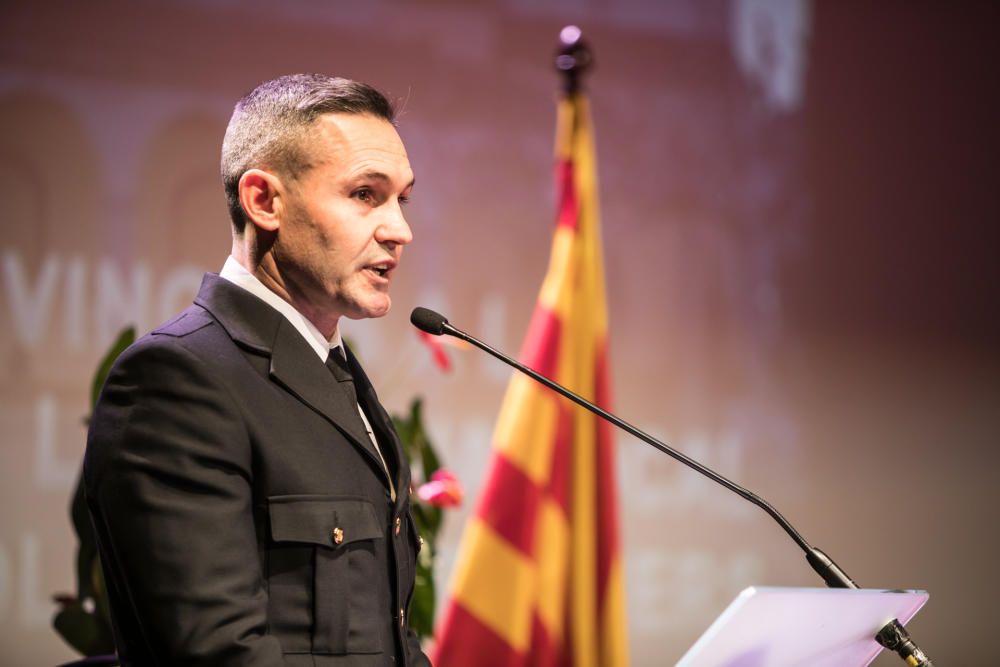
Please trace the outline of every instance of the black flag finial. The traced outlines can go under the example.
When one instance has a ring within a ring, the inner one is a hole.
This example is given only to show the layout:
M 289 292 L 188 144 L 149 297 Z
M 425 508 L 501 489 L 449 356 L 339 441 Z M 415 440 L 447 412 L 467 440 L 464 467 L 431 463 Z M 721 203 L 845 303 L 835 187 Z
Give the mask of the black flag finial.
M 568 25 L 560 31 L 558 47 L 555 58 L 555 67 L 563 76 L 563 88 L 567 94 L 576 93 L 580 88 L 580 81 L 582 74 L 592 66 L 593 60 L 589 47 L 583 39 L 581 29 L 574 25 Z

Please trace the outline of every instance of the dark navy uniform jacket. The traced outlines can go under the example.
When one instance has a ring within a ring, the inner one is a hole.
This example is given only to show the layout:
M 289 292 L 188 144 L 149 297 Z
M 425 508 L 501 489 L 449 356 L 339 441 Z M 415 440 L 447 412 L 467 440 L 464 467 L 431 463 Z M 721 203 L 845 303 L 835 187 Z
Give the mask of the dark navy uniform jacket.
M 419 540 L 409 510 L 410 472 L 391 422 L 357 360 L 347 352 L 358 400 L 355 404 L 297 330 L 280 313 L 250 293 L 213 274 L 207 274 L 193 306 L 122 353 L 110 374 L 91 422 L 84 471 L 86 493 L 99 544 L 122 665 L 161 665 L 363 667 L 430 664 L 407 626 L 405 613 L 412 591 Z M 357 412 L 360 403 L 386 460 L 384 466 Z M 398 493 L 394 502 L 390 497 L 389 474 Z

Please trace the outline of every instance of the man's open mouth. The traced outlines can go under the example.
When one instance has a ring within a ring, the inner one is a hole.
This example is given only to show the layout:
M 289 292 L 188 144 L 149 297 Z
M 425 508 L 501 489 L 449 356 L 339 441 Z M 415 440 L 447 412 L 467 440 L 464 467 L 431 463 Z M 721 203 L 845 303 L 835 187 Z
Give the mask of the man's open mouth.
M 371 265 L 365 268 L 380 277 L 383 278 L 387 277 L 394 265 L 390 263 L 380 263 L 382 264 Z

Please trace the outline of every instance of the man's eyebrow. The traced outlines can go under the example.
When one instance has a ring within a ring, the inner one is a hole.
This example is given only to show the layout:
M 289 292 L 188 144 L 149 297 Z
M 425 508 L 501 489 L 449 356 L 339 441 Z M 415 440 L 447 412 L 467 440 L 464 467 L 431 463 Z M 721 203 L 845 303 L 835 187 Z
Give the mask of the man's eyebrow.
M 383 172 L 373 170 L 360 173 L 355 178 L 356 181 L 374 180 L 384 183 L 391 183 L 391 180 L 389 176 Z M 415 178 L 408 183 L 404 189 L 413 187 L 415 183 Z

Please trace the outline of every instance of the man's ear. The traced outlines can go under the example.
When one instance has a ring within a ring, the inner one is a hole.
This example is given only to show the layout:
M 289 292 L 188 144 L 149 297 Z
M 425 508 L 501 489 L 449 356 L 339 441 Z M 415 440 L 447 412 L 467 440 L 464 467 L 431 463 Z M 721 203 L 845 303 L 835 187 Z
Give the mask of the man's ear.
M 284 190 L 280 178 L 274 174 L 260 169 L 249 169 L 241 176 L 238 186 L 239 200 L 244 211 L 251 222 L 260 229 L 271 232 L 276 232 L 280 226 Z

